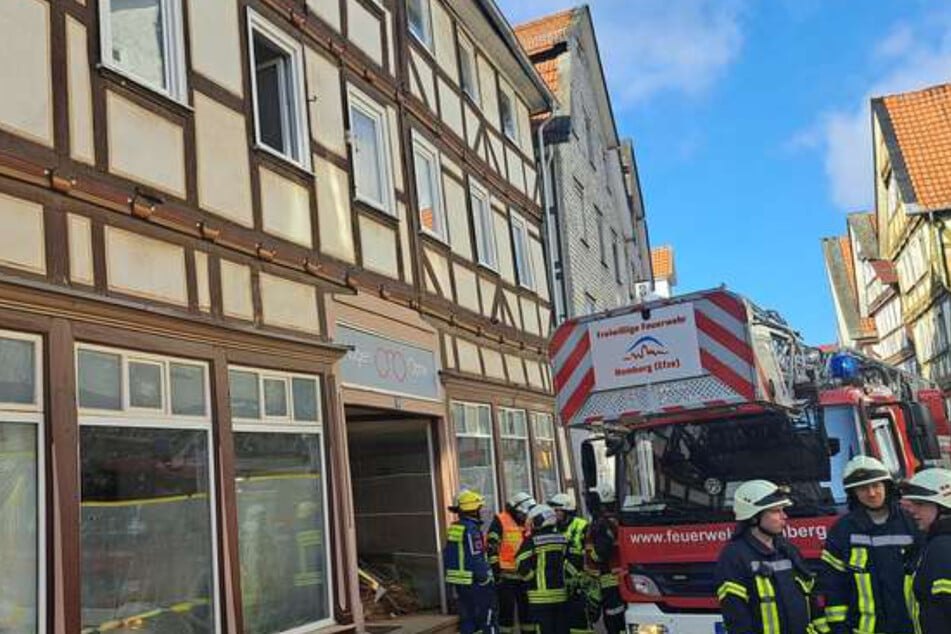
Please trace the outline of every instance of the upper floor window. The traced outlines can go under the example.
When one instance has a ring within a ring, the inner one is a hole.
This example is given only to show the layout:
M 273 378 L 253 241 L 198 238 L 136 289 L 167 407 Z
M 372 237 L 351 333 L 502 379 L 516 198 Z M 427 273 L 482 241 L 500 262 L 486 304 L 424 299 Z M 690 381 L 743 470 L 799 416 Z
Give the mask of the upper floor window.
M 899 199 L 898 184 L 893 171 L 888 176 L 887 185 L 888 217 L 890 218 L 894 216 L 898 209 L 900 200 Z
M 428 48 L 432 48 L 432 26 L 429 0 L 408 0 L 406 1 L 409 30 L 418 41 Z
M 252 11 L 249 11 L 249 32 L 256 142 L 264 148 L 306 169 L 309 164 L 309 156 L 306 129 L 304 98 L 303 53 L 299 43 Z
M 184 47 L 181 0 L 99 0 L 102 61 L 104 65 L 132 79 L 177 101 L 184 101 L 186 97 Z
M 503 132 L 510 140 L 515 141 L 517 137 L 517 124 L 514 112 L 514 109 L 511 97 L 503 89 L 499 93 L 499 106 L 500 118 Z
M 607 240 L 605 230 L 605 219 L 603 213 L 595 206 L 595 215 L 597 224 L 597 228 L 600 258 L 603 265 L 608 266 L 607 251 Z
M 511 227 L 517 279 L 519 285 L 529 289 L 534 289 L 534 273 L 530 256 L 528 230 L 526 222 L 522 216 L 513 212 L 511 219 Z
M 417 204 L 421 228 L 426 232 L 431 234 L 442 240 L 446 240 L 447 236 L 446 227 L 446 218 L 442 195 L 440 161 L 438 153 L 435 148 L 421 137 L 414 133 L 413 139 L 414 165 L 416 188 Z
M 480 186 L 473 182 L 470 186 L 470 199 L 475 230 L 477 258 L 479 263 L 490 268 L 495 269 L 497 265 L 497 258 L 493 214 L 488 193 Z
M 357 199 L 387 213 L 393 214 L 391 164 L 388 137 L 387 115 L 385 109 L 351 86 L 349 92 L 350 135 L 352 145 L 354 181 Z
M 612 231 L 612 252 L 614 264 L 615 279 L 618 284 L 622 284 L 622 254 L 623 250 L 617 234 L 613 229 Z
M 474 50 L 471 44 L 465 41 L 460 38 L 459 47 L 460 79 L 461 88 L 478 106 L 481 102 L 480 97 L 477 70 Z
M 583 116 L 584 118 L 584 131 L 587 157 L 593 168 L 596 167 L 595 162 L 596 149 L 595 136 L 590 115 L 585 111 Z

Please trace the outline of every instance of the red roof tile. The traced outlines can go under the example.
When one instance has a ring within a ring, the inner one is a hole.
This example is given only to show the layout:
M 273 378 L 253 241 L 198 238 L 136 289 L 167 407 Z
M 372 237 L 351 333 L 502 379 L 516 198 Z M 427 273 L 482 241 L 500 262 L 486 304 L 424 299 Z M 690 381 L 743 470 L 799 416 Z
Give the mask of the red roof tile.
M 565 41 L 567 34 L 575 9 L 570 9 L 515 26 L 515 33 L 527 53 L 531 55 L 547 50 L 559 43 Z

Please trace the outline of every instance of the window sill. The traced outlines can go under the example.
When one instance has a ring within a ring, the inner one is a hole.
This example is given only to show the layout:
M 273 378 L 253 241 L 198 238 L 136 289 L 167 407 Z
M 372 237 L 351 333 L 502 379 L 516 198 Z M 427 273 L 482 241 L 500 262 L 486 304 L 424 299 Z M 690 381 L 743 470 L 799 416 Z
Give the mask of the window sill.
M 170 94 L 158 89 L 112 65 L 98 62 L 95 67 L 100 76 L 110 82 L 132 91 L 137 95 L 142 97 L 159 106 L 172 109 L 182 116 L 187 116 L 193 113 L 195 109 L 187 101 L 176 98 Z
M 388 226 L 395 229 L 399 227 L 400 219 L 396 216 L 372 203 L 368 203 L 366 200 L 356 196 L 353 200 L 353 207 L 359 211 L 373 218 L 383 222 Z
M 425 228 L 420 228 L 419 232 L 421 236 L 427 239 L 431 242 L 437 243 L 438 246 L 443 247 L 447 249 L 451 248 L 448 238 L 440 235 Z
M 491 273 L 495 278 L 502 278 L 499 272 L 497 269 L 497 265 L 490 265 L 483 262 L 477 260 L 476 264 L 480 270 Z
M 276 163 L 279 167 L 293 170 L 298 175 L 311 180 L 315 178 L 315 175 L 311 168 L 309 162 L 304 163 L 298 162 L 287 156 L 267 146 L 260 143 L 254 143 L 251 148 L 256 154 L 260 155 L 269 160 L 269 162 Z

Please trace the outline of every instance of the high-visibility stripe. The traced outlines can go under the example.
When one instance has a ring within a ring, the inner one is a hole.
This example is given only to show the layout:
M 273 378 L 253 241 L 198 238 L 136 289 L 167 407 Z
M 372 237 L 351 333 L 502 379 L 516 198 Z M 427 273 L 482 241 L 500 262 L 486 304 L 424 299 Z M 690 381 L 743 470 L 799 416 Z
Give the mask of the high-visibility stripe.
M 763 628 L 763 634 L 781 634 L 779 616 L 774 587 L 769 578 L 757 575 L 754 580 L 756 580 L 757 592 L 760 603 L 760 612 Z
M 951 579 L 941 578 L 943 579 L 937 579 L 933 582 L 932 587 L 932 595 L 945 594 L 951 594 Z
M 915 596 L 913 587 L 915 578 L 914 574 L 906 574 L 904 580 L 904 592 L 905 602 L 915 630 L 915 634 L 922 634 L 920 622 L 920 606 Z
M 857 595 L 857 610 L 859 614 L 859 619 L 857 629 L 861 632 L 875 632 L 876 618 L 875 599 L 872 586 L 871 575 L 867 570 L 868 558 L 868 550 L 864 547 L 853 547 L 850 556 L 849 566 L 853 572 Z
M 724 581 L 717 590 L 717 597 L 720 602 L 724 601 L 727 596 L 736 596 L 745 602 L 749 602 L 749 597 L 748 592 L 742 584 L 730 581 Z
M 846 572 L 847 570 L 845 562 L 838 558 L 827 550 L 823 549 L 820 557 L 822 561 L 826 563 L 839 572 Z
M 619 586 L 619 581 L 616 574 L 611 572 L 600 575 L 599 580 L 599 584 L 602 589 Z
M 905 534 L 891 535 L 877 535 L 873 536 L 861 534 L 854 534 L 850 536 L 850 543 L 854 545 L 861 545 L 875 547 L 902 546 L 911 546 L 914 542 L 914 538 L 910 535 Z
M 845 605 L 827 605 L 825 608 L 825 616 L 828 623 L 835 623 L 844 622 L 848 616 L 849 606 Z

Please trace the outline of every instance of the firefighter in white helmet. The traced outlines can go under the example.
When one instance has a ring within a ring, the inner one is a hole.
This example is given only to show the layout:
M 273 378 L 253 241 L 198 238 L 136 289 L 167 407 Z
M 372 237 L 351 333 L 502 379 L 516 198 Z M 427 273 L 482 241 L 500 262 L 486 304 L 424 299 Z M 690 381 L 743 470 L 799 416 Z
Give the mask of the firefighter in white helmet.
M 817 614 L 812 592 L 814 581 L 798 550 L 781 536 L 787 524 L 785 509 L 793 504 L 787 492 L 771 482 L 764 480 L 752 480 L 739 485 L 734 495 L 734 513 L 738 523 L 733 536 L 720 553 L 715 572 L 717 594 L 727 632 L 734 634 L 774 633 L 789 634 L 811 634 L 816 631 Z
M 568 545 L 564 536 L 557 531 L 557 518 L 553 509 L 544 504 L 534 506 L 529 512 L 527 519 L 531 534 L 524 539 L 516 558 L 518 574 L 527 584 L 527 594 L 530 612 L 537 634 L 569 634 L 569 629 L 565 609 L 567 598 L 566 576 L 576 573 L 567 558 Z
M 569 578 L 569 594 L 567 606 L 567 616 L 569 623 L 570 634 L 584 634 L 592 632 L 586 610 L 587 577 L 584 573 L 584 555 L 585 539 L 589 524 L 588 520 L 576 515 L 576 506 L 573 497 L 562 491 L 549 498 L 546 502 L 555 511 L 557 518 L 557 529 L 565 538 L 568 543 L 568 559 L 577 573 Z
M 625 632 L 624 614 L 625 606 L 620 597 L 618 572 L 611 565 L 615 559 L 618 531 L 615 517 L 616 497 L 614 488 L 604 481 L 589 491 L 588 505 L 592 512 L 592 521 L 588 533 L 586 548 L 588 556 L 595 567 L 600 591 L 601 608 L 604 627 L 608 634 L 616 634 Z
M 822 552 L 822 586 L 826 595 L 825 616 L 832 634 L 864 634 L 913 632 L 913 627 L 904 599 L 906 576 L 905 554 L 914 547 L 918 534 L 913 521 L 900 507 L 891 473 L 882 462 L 873 457 L 861 455 L 849 461 L 843 473 L 843 486 L 847 493 L 850 511 L 836 522 L 829 534 Z
M 951 632 L 951 470 L 937 468 L 931 468 L 918 473 L 902 486 L 903 501 L 919 528 L 926 533 L 925 543 L 913 565 L 914 574 L 907 598 L 917 634 L 946 634 Z
M 488 560 L 496 577 L 496 590 L 499 612 L 498 618 L 500 633 L 505 634 L 532 629 L 527 613 L 528 609 L 525 585 L 518 575 L 516 568 L 516 556 L 524 538 L 527 513 L 537 504 L 532 495 L 526 492 L 517 492 L 510 496 L 504 509 L 493 518 L 486 536 Z

